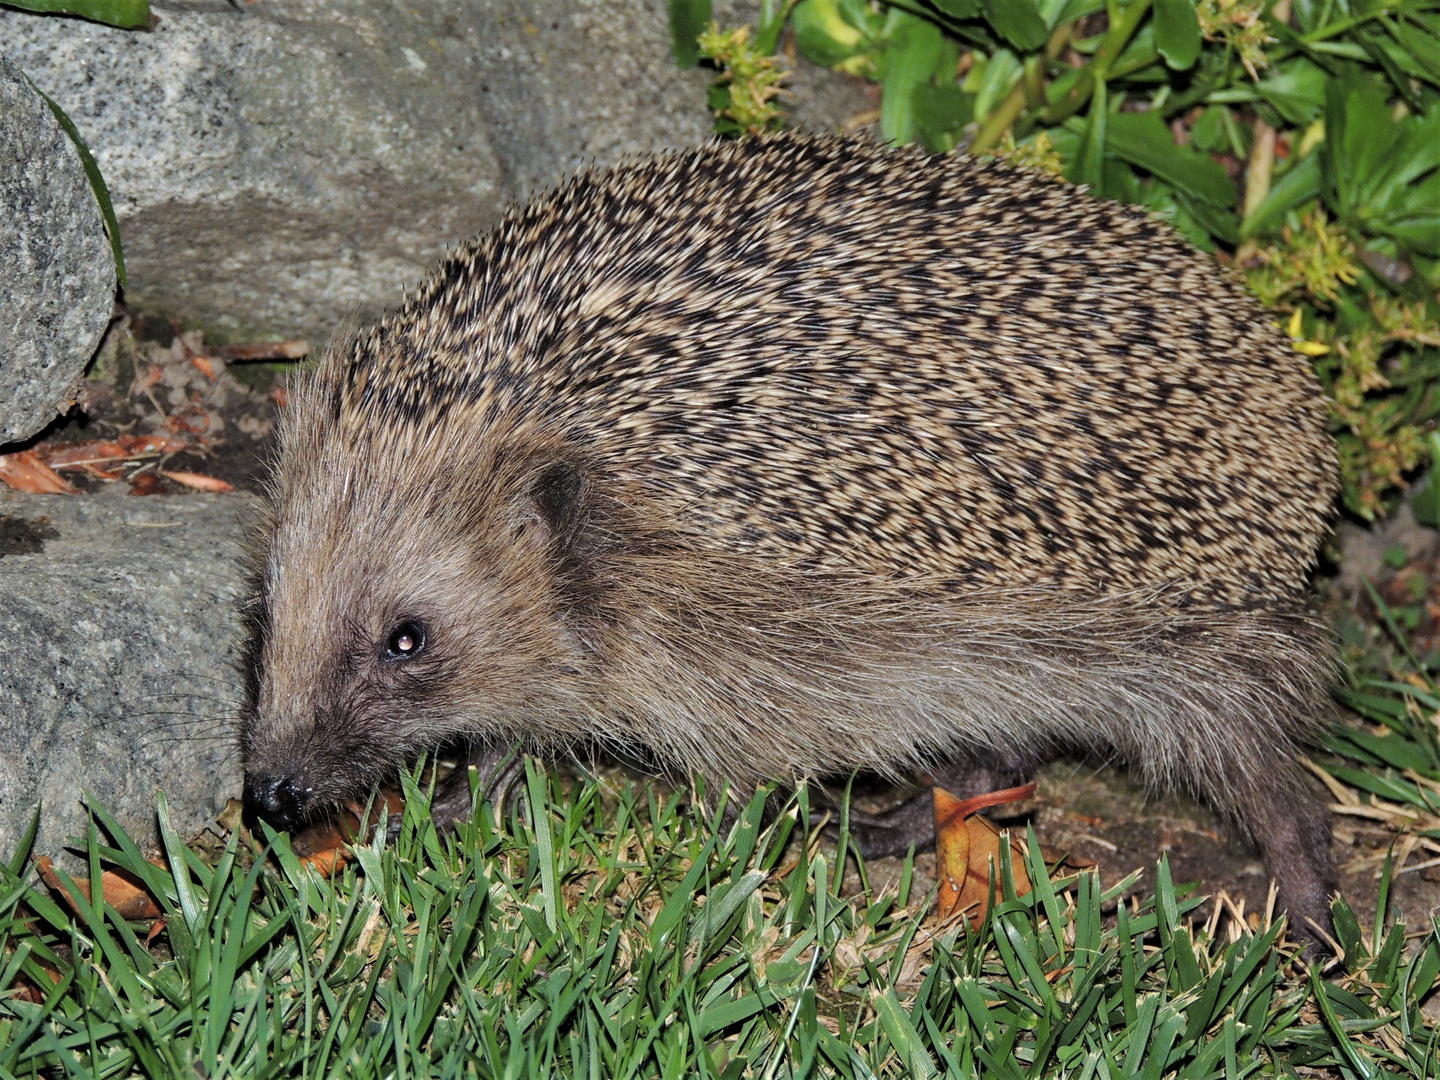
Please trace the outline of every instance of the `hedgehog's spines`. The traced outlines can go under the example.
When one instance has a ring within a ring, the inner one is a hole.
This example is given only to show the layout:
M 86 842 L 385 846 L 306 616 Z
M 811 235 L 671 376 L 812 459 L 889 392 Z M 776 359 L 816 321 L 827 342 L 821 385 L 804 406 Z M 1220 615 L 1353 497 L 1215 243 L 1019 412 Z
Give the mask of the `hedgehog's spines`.
M 1068 590 L 1146 587 L 1173 576 L 1203 579 L 1214 604 L 1245 605 L 1253 596 L 1298 595 L 1333 492 L 1328 441 L 1313 377 L 1250 297 L 1161 223 L 1135 209 L 1078 197 L 1073 188 L 987 160 L 939 158 L 822 138 L 778 136 L 753 144 L 721 144 L 576 176 L 550 194 L 509 212 L 494 231 L 459 249 L 398 310 L 354 344 L 347 363 L 325 362 L 319 380 L 354 439 L 404 450 L 441 425 L 500 432 L 556 431 L 586 448 L 600 470 L 638 482 L 661 507 L 701 509 L 696 525 L 722 543 L 753 543 L 775 555 L 819 563 L 856 553 L 871 566 L 904 572 L 959 568 L 972 585 L 996 584 L 1045 566 L 1049 580 Z M 1300 441 L 1288 448 L 1250 434 L 1280 426 Z M 785 366 L 794 355 L 808 356 L 804 377 Z

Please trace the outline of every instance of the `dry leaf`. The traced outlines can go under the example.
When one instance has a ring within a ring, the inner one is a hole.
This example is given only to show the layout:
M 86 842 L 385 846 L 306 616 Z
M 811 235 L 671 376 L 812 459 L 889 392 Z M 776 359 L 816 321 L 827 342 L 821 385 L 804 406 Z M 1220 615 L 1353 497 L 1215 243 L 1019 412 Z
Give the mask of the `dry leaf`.
M 38 494 L 75 494 L 75 488 L 43 461 L 33 449 L 0 456 L 0 480 L 16 491 Z
M 990 890 L 989 869 L 992 862 L 999 866 L 1001 831 L 977 812 L 987 807 L 1033 798 L 1036 784 L 1031 784 L 990 793 L 962 801 L 940 787 L 933 788 L 936 822 L 936 871 L 940 886 L 937 902 L 937 916 L 942 923 L 957 912 L 967 912 L 976 926 L 986 915 Z M 1042 861 L 1071 873 L 1096 867 L 1095 861 L 1069 852 L 1058 851 L 1042 845 L 1040 851 Z M 1032 887 L 1024 861 L 1024 842 L 1012 840 L 1010 848 L 1011 864 L 1017 895 L 1025 895 Z
M 292 850 L 305 862 L 311 865 L 323 876 L 328 877 L 345 865 L 346 857 L 344 846 L 362 838 L 369 840 L 379 819 L 381 798 L 392 816 L 402 812 L 404 804 L 398 792 L 388 788 L 383 788 L 372 809 L 370 818 L 362 823 L 365 807 L 353 801 L 331 819 L 313 824 L 292 836 Z
M 167 417 L 166 422 L 171 431 L 178 433 L 185 432 L 201 436 L 203 442 L 205 437 L 219 430 L 223 423 L 218 414 L 207 409 L 200 402 L 196 401 L 182 406 Z
M 190 472 L 159 470 L 161 475 L 179 484 L 204 491 L 218 493 L 229 493 L 235 490 L 233 485 L 221 479 L 201 474 Z
M 140 921 L 160 918 L 161 911 L 134 875 L 121 871 L 107 870 L 102 872 L 102 897 L 126 921 Z M 78 911 L 78 905 L 55 871 L 50 857 L 41 857 L 36 860 L 36 866 L 45 883 L 61 894 L 72 909 Z M 91 884 L 89 878 L 71 878 L 88 902 L 91 898 Z
M 38 447 L 37 452 L 45 463 L 55 469 L 76 467 L 125 460 L 132 456 L 121 443 L 115 440 L 94 440 L 89 442 L 55 444 Z
M 137 435 L 125 434 L 119 436 L 118 440 L 132 456 L 138 457 L 156 454 L 172 454 L 185 449 L 189 445 L 185 440 L 171 435 Z
M 163 366 L 156 364 L 145 364 L 138 367 L 130 392 L 132 396 L 142 394 L 151 389 L 164 378 Z
M 9 992 L 12 999 L 33 1004 L 41 1004 L 45 999 L 44 994 L 27 979 L 23 976 L 17 976 Z
M 159 478 L 154 473 L 142 472 L 130 477 L 130 490 L 128 494 L 134 496 L 142 496 L 158 494 L 164 492 L 164 487 Z
M 977 926 L 986 915 L 990 889 L 989 873 L 992 862 L 998 867 L 1001 855 L 1001 833 L 993 823 L 978 814 L 979 810 L 1002 803 L 1021 801 L 1033 796 L 1036 786 L 1032 783 L 1022 787 L 1007 789 L 963 801 L 938 786 L 933 789 L 936 830 L 936 871 L 940 886 L 936 909 L 939 920 L 943 922 L 958 912 L 967 912 Z M 1029 893 L 1031 885 L 1020 848 L 1012 842 L 1007 844 L 1017 896 Z
M 209 357 L 200 354 L 197 354 L 191 357 L 191 363 L 209 379 L 214 380 L 218 377 L 212 361 Z
M 35 452 L 42 462 L 55 470 L 79 468 L 104 481 L 115 481 L 123 478 L 123 472 L 100 468 L 107 463 L 129 462 L 183 450 L 187 444 L 182 439 L 161 435 L 141 435 L 123 434 L 112 440 L 94 440 L 78 443 L 45 443 L 36 447 Z M 143 483 L 139 492 L 132 487 L 132 494 L 153 493 L 144 489 Z M 159 485 L 152 479 L 151 484 Z
M 302 359 L 310 353 L 310 347 L 308 341 L 302 339 L 277 342 L 264 342 L 211 346 L 209 351 L 215 355 L 228 360 L 251 361 L 270 361 Z

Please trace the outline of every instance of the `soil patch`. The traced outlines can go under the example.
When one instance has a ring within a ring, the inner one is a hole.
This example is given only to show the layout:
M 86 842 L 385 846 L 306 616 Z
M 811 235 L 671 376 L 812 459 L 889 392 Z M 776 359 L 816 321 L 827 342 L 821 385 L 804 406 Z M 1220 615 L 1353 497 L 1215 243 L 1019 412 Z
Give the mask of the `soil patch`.
M 305 343 L 259 343 L 248 346 L 208 346 L 201 332 L 173 333 L 125 313 L 112 322 L 96 359 L 79 388 L 76 406 L 25 447 L 79 493 L 95 493 L 121 484 L 132 495 L 180 494 L 188 490 L 260 492 L 268 470 L 278 412 L 286 399 L 285 379 L 296 363 L 274 358 L 305 354 Z

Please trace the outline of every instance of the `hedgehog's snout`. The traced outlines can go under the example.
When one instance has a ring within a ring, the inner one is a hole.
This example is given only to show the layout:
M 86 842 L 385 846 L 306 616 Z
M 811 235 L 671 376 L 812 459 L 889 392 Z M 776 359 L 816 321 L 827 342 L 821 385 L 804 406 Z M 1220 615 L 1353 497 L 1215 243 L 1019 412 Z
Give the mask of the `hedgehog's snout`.
M 243 800 L 246 813 L 265 821 L 280 831 L 290 831 L 304 819 L 311 792 L 296 783 L 293 777 L 247 771 L 244 782 Z

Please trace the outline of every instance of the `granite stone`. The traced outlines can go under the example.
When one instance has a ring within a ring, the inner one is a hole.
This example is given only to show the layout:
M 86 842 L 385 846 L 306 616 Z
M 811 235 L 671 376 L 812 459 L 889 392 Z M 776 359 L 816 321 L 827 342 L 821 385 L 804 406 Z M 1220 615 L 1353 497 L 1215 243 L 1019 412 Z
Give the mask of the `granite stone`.
M 154 0 L 155 29 L 131 32 L 0 8 L 0 39 L 37 82 L 69 112 L 91 147 L 111 189 L 126 246 L 129 304 L 204 328 L 211 339 L 305 335 L 318 345 L 347 317 L 370 318 L 397 301 L 448 249 L 495 222 L 506 207 L 588 165 L 705 140 L 713 124 L 704 102 L 708 72 L 679 70 L 673 61 L 665 0 L 245 0 Z M 814 98 L 839 115 L 869 106 L 842 78 L 839 92 Z
M 73 388 L 98 345 L 112 312 L 117 275 L 101 215 L 75 146 L 61 128 L 50 107 L 14 63 L 0 55 L 0 446 L 28 438 L 50 423 L 68 404 Z
M 6 642 L 0 669 L 0 858 L 10 858 L 37 805 L 43 811 L 35 854 L 60 855 L 68 837 L 85 835 L 84 793 L 91 793 L 137 838 L 153 838 L 156 790 L 166 791 L 176 826 L 187 837 L 203 829 L 241 788 L 241 766 L 234 723 L 242 697 L 240 604 L 244 593 L 243 538 L 257 501 L 238 495 L 134 498 L 118 494 L 73 497 L 23 495 L 0 489 L 0 631 Z

